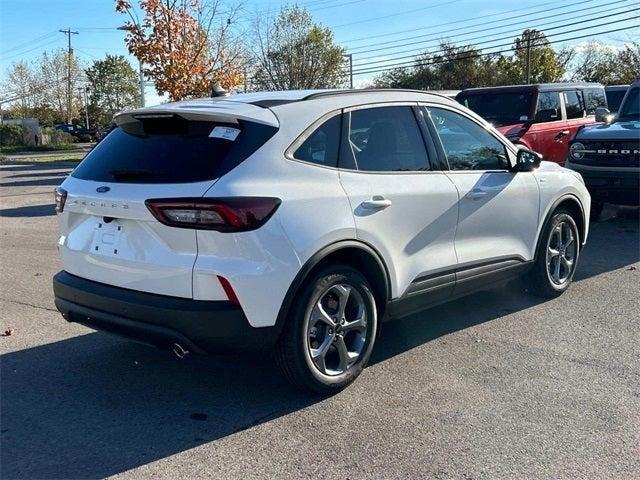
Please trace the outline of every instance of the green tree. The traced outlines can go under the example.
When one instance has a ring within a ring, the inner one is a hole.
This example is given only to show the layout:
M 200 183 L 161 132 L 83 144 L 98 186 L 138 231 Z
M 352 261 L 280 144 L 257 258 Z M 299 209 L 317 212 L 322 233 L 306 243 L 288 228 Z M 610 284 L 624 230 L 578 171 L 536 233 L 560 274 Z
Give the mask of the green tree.
M 444 41 L 439 44 L 438 49 L 432 52 L 425 52 L 417 58 L 413 67 L 409 68 L 405 67 L 391 70 L 374 79 L 374 86 L 381 88 L 406 88 L 428 90 L 462 89 L 471 87 L 493 85 L 501 78 L 496 75 L 495 67 L 498 59 L 493 56 L 483 56 L 481 50 L 471 46 L 456 46 L 448 42 Z
M 254 88 L 274 90 L 324 88 L 338 87 L 345 83 L 344 62 L 344 48 L 335 45 L 332 30 L 315 23 L 307 9 L 293 6 L 281 10 L 275 21 L 266 25 L 260 18 L 256 22 L 256 32 L 254 57 L 255 71 L 253 77 Z
M 636 42 L 631 42 L 626 44 L 622 50 L 618 52 L 616 59 L 616 73 L 614 83 L 622 84 L 631 83 L 640 78 L 640 43 Z
M 522 35 L 516 38 L 513 45 L 514 55 L 508 59 L 511 60 L 503 64 L 505 79 L 514 84 L 527 83 L 527 62 L 529 65 L 529 83 L 539 83 L 561 81 L 566 71 L 566 65 L 571 54 L 569 51 L 563 52 L 561 56 L 552 48 L 546 36 L 543 32 L 533 29 L 528 29 L 523 31 Z
M 89 86 L 89 102 L 88 109 L 91 125 L 104 126 L 110 123 L 115 113 L 121 110 L 140 106 L 140 96 L 138 74 L 123 55 L 107 55 L 104 59 L 95 61 L 85 72 Z

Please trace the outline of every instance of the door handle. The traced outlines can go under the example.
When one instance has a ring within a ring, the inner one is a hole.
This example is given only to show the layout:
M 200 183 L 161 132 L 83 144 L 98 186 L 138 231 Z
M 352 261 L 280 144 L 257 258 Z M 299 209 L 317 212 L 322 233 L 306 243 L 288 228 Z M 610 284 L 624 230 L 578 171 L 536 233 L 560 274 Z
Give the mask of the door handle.
M 469 191 L 467 195 L 468 198 L 474 200 L 480 199 L 486 196 L 487 196 L 488 192 L 483 190 L 478 189 L 474 189 L 474 190 Z
M 563 130 L 559 132 L 554 139 L 554 140 L 558 141 L 562 139 L 564 137 L 570 134 L 570 130 Z
M 373 196 L 372 198 L 361 203 L 362 208 L 370 210 L 379 210 L 384 209 L 392 205 L 392 201 L 385 198 L 381 196 Z

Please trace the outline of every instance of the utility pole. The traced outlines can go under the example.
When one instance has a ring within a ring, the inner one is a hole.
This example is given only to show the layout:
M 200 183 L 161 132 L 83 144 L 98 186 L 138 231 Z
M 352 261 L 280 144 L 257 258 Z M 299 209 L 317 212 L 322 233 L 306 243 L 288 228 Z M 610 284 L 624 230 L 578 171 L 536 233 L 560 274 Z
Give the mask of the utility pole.
M 71 31 L 70 27 L 66 30 L 59 30 L 59 32 L 64 33 L 68 38 L 68 45 L 67 68 L 67 123 L 71 123 L 71 109 L 72 101 L 71 80 L 72 58 L 73 51 L 71 45 L 71 35 L 80 33 L 76 31 Z
M 85 124 L 87 131 L 89 128 L 88 107 L 88 101 L 87 97 L 88 87 L 86 86 L 84 87 L 79 87 L 78 90 L 84 104 L 83 107 L 85 115 Z
M 140 99 L 141 107 L 145 107 L 145 99 L 144 80 L 144 76 L 142 60 L 138 59 L 139 63 L 139 81 Z M 115 28 L 118 30 L 132 32 L 136 32 L 140 27 L 137 23 L 135 26 L 126 24 Z
M 350 89 L 353 89 L 353 54 L 345 54 L 342 56 L 348 58 L 349 65 L 349 69 Z
M 530 84 L 531 82 L 531 30 L 526 31 L 527 36 L 526 43 L 526 84 Z

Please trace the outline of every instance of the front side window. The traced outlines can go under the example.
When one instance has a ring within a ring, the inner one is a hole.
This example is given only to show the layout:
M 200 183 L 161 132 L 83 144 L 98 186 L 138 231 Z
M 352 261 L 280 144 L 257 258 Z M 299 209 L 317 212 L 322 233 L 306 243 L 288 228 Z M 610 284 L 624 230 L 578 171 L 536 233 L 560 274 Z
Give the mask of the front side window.
M 580 92 L 574 91 L 568 91 L 564 92 L 565 106 L 567 119 L 584 118 L 584 109 L 582 100 Z
M 348 158 L 344 163 L 346 165 L 355 163 L 357 169 L 361 171 L 393 172 L 408 171 L 424 171 L 429 169 L 429 165 L 426 148 L 412 108 L 407 106 L 395 106 L 355 110 L 350 113 L 350 125 L 347 144 L 348 146 L 346 154 L 352 156 L 350 163 Z
M 640 121 L 640 88 L 632 88 L 627 94 L 624 100 L 618 115 L 618 120 L 631 120 Z
M 559 92 L 539 92 L 535 117 L 535 121 L 539 123 L 561 120 L 561 114 L 560 97 Z
M 503 170 L 508 168 L 507 152 L 505 146 L 494 136 L 482 126 L 464 116 L 450 110 L 428 107 L 427 112 L 435 126 L 440 139 L 451 170 Z
M 607 107 L 607 101 L 604 90 L 603 88 L 590 88 L 583 91 L 585 102 L 586 115 L 594 115 L 597 108 L 602 107 Z
M 296 159 L 325 166 L 336 167 L 337 165 L 341 124 L 341 115 L 336 115 L 327 120 L 310 135 L 308 137 L 292 155 Z
M 470 109 L 492 124 L 497 127 L 516 124 L 528 121 L 531 110 L 533 93 L 528 91 L 518 92 L 486 93 L 462 95 L 457 97 L 458 102 Z

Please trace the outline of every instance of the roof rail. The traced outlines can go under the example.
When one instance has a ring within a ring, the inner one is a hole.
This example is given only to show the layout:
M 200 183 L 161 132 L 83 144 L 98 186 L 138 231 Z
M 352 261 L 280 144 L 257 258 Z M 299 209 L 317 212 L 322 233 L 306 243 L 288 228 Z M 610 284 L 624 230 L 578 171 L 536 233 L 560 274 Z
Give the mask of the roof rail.
M 445 95 L 440 94 L 434 91 L 425 90 L 409 89 L 379 88 L 367 88 L 363 89 L 345 89 L 325 91 L 314 93 L 301 98 L 299 101 L 303 101 L 310 100 L 327 96 L 350 94 L 380 92 L 388 92 L 395 93 L 399 92 L 412 93 L 428 94 L 450 99 L 450 98 Z

